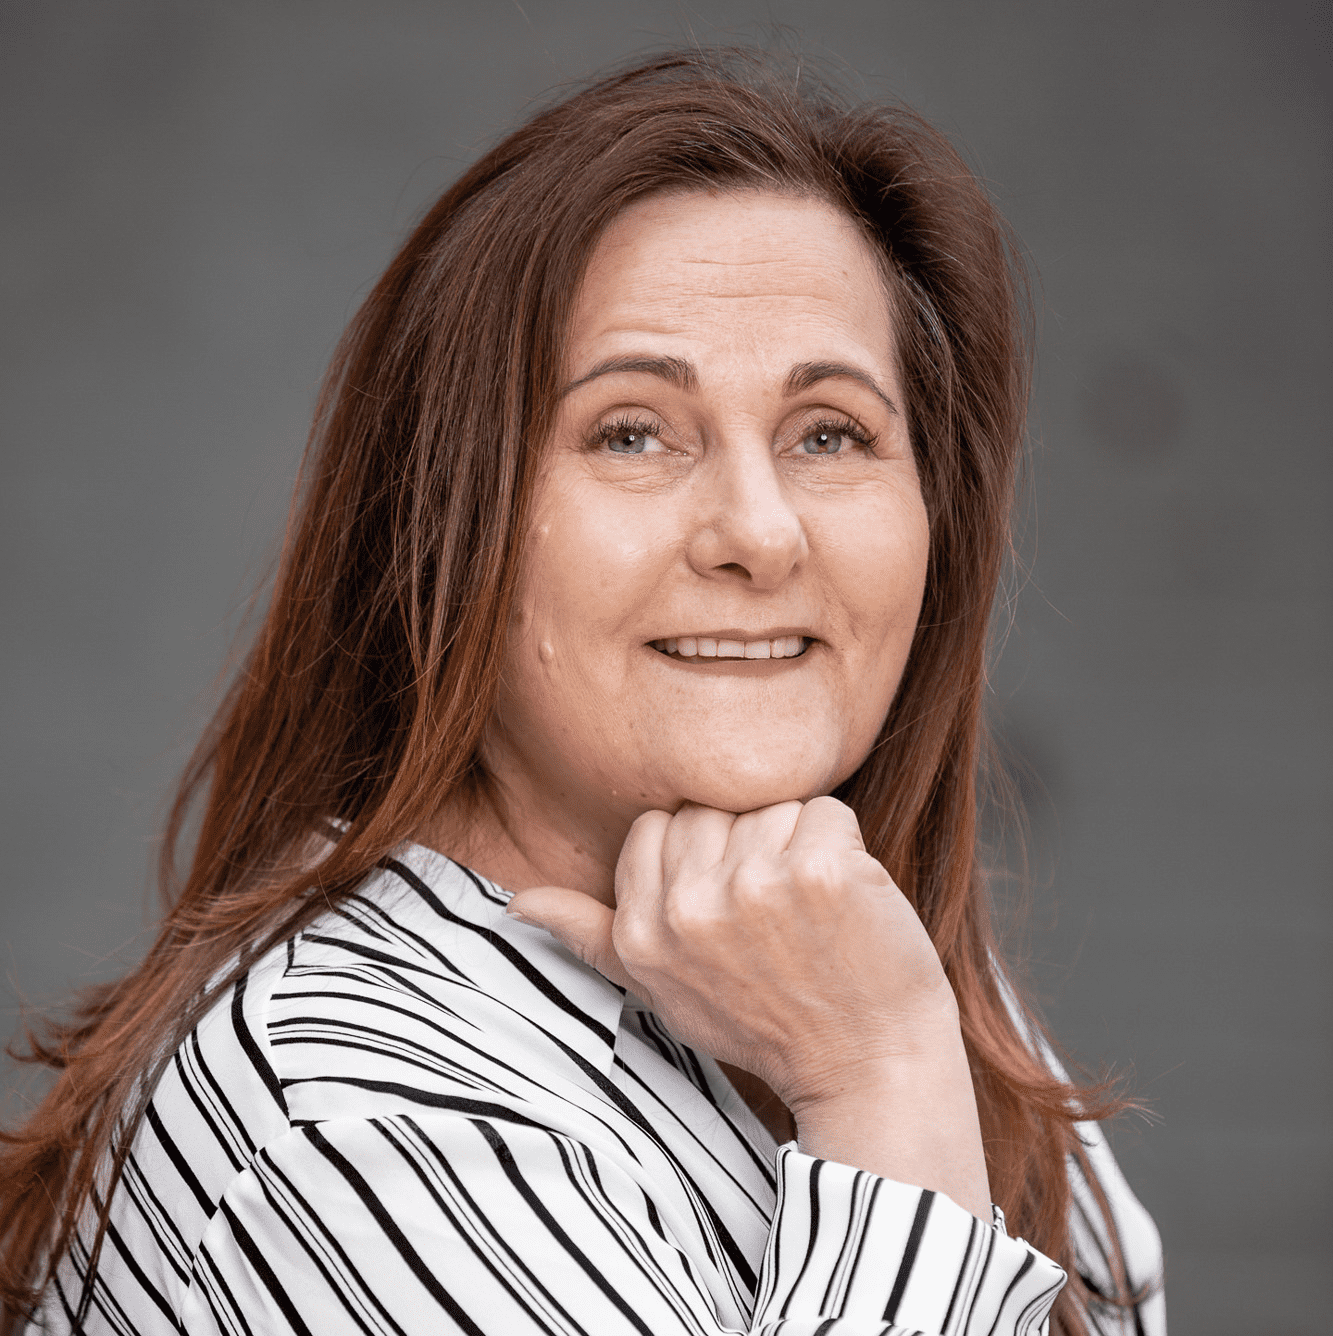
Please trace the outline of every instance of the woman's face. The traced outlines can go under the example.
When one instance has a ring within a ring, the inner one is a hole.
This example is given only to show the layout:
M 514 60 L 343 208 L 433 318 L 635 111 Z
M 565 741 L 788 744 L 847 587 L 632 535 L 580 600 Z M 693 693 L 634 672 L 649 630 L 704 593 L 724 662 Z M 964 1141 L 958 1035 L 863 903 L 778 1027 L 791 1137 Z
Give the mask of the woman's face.
M 596 248 L 573 313 L 562 394 L 541 481 L 516 615 L 509 630 L 502 692 L 486 741 L 487 763 L 501 779 L 563 809 L 615 821 L 689 801 L 737 812 L 826 793 L 854 771 L 869 751 L 894 696 L 919 616 L 927 560 L 928 524 L 909 442 L 889 308 L 875 255 L 853 222 L 827 203 L 749 190 L 652 197 L 620 214 Z

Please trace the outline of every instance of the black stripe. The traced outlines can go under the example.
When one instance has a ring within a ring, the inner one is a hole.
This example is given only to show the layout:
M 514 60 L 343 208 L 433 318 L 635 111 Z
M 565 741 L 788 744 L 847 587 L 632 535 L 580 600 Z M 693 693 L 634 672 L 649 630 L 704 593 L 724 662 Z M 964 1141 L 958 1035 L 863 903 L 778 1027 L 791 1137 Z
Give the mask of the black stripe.
M 654 1013 L 639 1011 L 637 1015 L 639 1029 L 645 1040 L 657 1050 L 665 1062 L 679 1070 L 679 1064 L 673 1051 L 665 1036 L 665 1030 Z
M 204 1190 L 189 1164 L 167 1131 L 154 1105 L 151 1101 L 145 1111 L 145 1118 L 154 1131 L 176 1170 L 210 1220 L 217 1207 L 216 1201 Z
M 408 1067 L 474 1089 L 509 1095 L 516 1093 L 483 1076 L 474 1070 L 442 1054 L 428 1055 L 436 1058 L 432 1063 L 402 1051 L 411 1041 L 400 1040 L 395 1048 L 391 1036 L 382 1036 L 384 1042 L 378 1045 L 364 1042 L 353 1042 L 330 1035 L 318 1036 L 307 1033 L 273 1040 L 275 1047 L 295 1046 L 302 1048 L 330 1047 L 345 1051 L 367 1053 L 392 1063 L 395 1068 Z M 332 1078 L 292 1078 L 287 1084 L 297 1084 L 306 1079 L 324 1080 Z
M 634 1254 L 610 1225 L 614 1219 L 635 1238 L 644 1254 L 651 1256 L 651 1250 L 643 1235 L 635 1226 L 632 1220 L 614 1205 L 601 1180 L 593 1153 L 587 1146 L 576 1145 L 574 1149 L 582 1154 L 568 1155 L 563 1141 L 557 1138 L 555 1144 L 569 1181 L 636 1268 L 680 1314 L 683 1308 L 685 1317 L 693 1317 L 678 1290 L 658 1268 L 653 1276 L 641 1259 Z M 572 1161 L 578 1161 L 599 1194 L 602 1205 L 597 1204 L 576 1177 Z M 734 1298 L 740 1298 L 733 1283 L 730 1287 Z M 731 1282 L 731 1276 L 722 1268 L 724 1277 Z
M 230 1099 L 214 1075 L 207 1061 L 197 1028 L 188 1039 L 193 1054 L 194 1062 L 203 1078 L 212 1092 L 215 1103 L 225 1115 L 227 1124 L 244 1144 L 247 1159 L 252 1158 L 257 1147 Z
M 174 1326 L 180 1326 L 170 1303 L 151 1281 L 114 1225 L 109 1220 L 106 1227 L 106 1236 L 112 1243 L 128 1270 L 155 1305 Z
M 385 942 L 392 941 L 390 935 L 379 930 L 370 922 L 368 914 L 359 914 L 352 912 L 356 908 L 373 908 L 371 902 L 358 894 L 332 906 L 332 914 L 336 917 L 341 918 L 358 930 Z
M 977 1230 L 985 1226 L 974 1216 L 971 1221 L 967 1243 L 942 1326 L 942 1330 L 947 1333 L 954 1310 L 972 1259 Z
M 127 1157 L 122 1176 L 122 1182 L 157 1247 L 157 1251 L 173 1269 L 182 1283 L 188 1283 L 188 1261 L 191 1250 L 175 1221 L 166 1210 L 132 1151 Z
M 368 982 L 367 974 L 374 974 L 369 981 L 375 987 L 383 986 L 385 980 L 389 980 L 396 990 L 403 992 L 437 1010 L 442 1010 L 451 1015 L 455 1014 L 441 1003 L 436 994 L 382 965 L 368 965 L 364 971 L 351 964 L 344 968 L 337 968 L 322 963 L 317 966 L 294 966 L 289 977 L 296 978 L 316 977 L 323 979 L 346 979 L 363 986 Z M 443 976 L 427 971 L 417 970 L 429 979 L 444 981 Z
M 394 1320 L 375 1294 L 336 1237 L 294 1182 L 280 1170 L 268 1155 L 261 1155 L 264 1173 L 256 1173 L 255 1177 L 274 1215 L 284 1223 L 324 1278 L 331 1292 L 339 1298 L 349 1317 L 367 1334 L 373 1330 L 353 1308 L 346 1293 L 343 1277 L 336 1275 L 317 1252 L 304 1227 L 294 1219 L 264 1178 L 269 1175 L 282 1184 L 320 1230 L 324 1240 L 338 1257 L 367 1300 L 368 1306 L 378 1310 L 385 1323 L 401 1336 L 406 1336 L 404 1329 Z
M 325 999 L 341 1000 L 353 1003 L 358 1008 L 378 1008 L 406 1016 L 416 1022 L 445 1034 L 450 1034 L 439 1023 L 420 1011 L 401 1006 L 382 998 L 364 993 L 343 992 L 332 989 L 303 989 L 292 992 L 274 991 L 271 995 L 273 1001 Z M 480 1027 L 441 1002 L 438 998 L 432 998 L 433 1009 L 441 1010 L 460 1023 L 480 1032 Z
M 274 1099 L 283 1115 L 287 1117 L 289 1112 L 280 1082 L 247 1024 L 244 1015 L 244 995 L 249 976 L 248 971 L 237 980 L 234 988 L 231 1007 L 231 1018 L 239 1043 L 257 1074 Z
M 365 944 L 350 937 L 339 937 L 309 930 L 303 936 L 303 940 L 319 945 L 334 947 L 371 962 L 417 973 L 432 979 L 443 980 L 446 976 L 423 963 L 406 959 L 400 954 L 394 954 Z M 460 978 L 470 984 L 472 980 L 460 974 Z
M 890 1324 L 896 1320 L 896 1314 L 912 1270 L 935 1197 L 934 1190 L 923 1189 L 911 1224 L 905 1249 L 883 1316 Z
M 996 1316 L 989 1331 L 987 1336 L 993 1336 L 1003 1313 L 1005 1303 L 1019 1281 L 1033 1266 L 1035 1260 L 1033 1252 L 1028 1251 L 1018 1272 L 1011 1280 L 1004 1293 L 998 1306 Z
M 1020 1333 L 1026 1333 L 1030 1328 L 1032 1318 L 1037 1311 L 1046 1307 L 1053 1302 L 1063 1285 L 1065 1277 L 1063 1276 L 1026 1303 L 1022 1309 L 1019 1318 L 1014 1325 Z M 1036 1259 L 1032 1257 L 1034 1264 Z
M 797 1291 L 803 1278 L 807 1274 L 817 1241 L 820 1218 L 818 1180 L 825 1163 L 823 1159 L 816 1159 L 811 1167 L 808 1184 L 809 1194 L 809 1219 L 807 1248 L 805 1257 L 794 1281 L 791 1285 L 779 1313 L 779 1318 L 786 1318 L 792 1297 Z
M 615 1034 L 572 1002 L 524 956 L 509 943 L 492 932 L 456 915 L 408 868 L 394 859 L 386 859 L 381 865 L 396 874 L 417 892 L 435 912 L 447 921 L 485 937 L 489 944 L 523 975 L 528 982 L 559 1009 L 583 1025 L 606 1046 L 614 1046 Z M 476 877 L 468 873 L 475 883 Z
M 578 1264 L 591 1281 L 643 1336 L 654 1336 L 616 1289 L 593 1263 L 540 1201 L 521 1173 L 507 1145 L 491 1125 L 478 1119 L 474 1124 L 490 1145 L 506 1176 L 550 1234 Z
M 469 868 L 451 859 L 449 861 L 469 879 L 477 890 L 487 899 L 498 905 L 507 905 L 510 896 L 492 894 L 487 888 L 487 880 L 481 877 Z
M 283 1082 L 287 1088 L 302 1085 L 342 1085 L 364 1090 L 392 1095 L 411 1103 L 458 1113 L 471 1117 L 488 1117 L 548 1131 L 547 1125 L 505 1106 L 456 1095 L 449 1095 L 396 1082 L 340 1076 L 323 1076 L 306 1078 L 289 1078 Z M 318 1124 L 318 1120 L 305 1120 L 292 1124 L 307 1132 Z
M 470 978 L 445 955 L 441 949 L 426 936 L 418 933 L 393 918 L 384 907 L 368 899 L 361 901 L 370 912 L 392 927 L 399 940 L 405 940 L 413 945 L 420 951 L 432 956 L 460 979 L 471 982 Z
M 218 1205 L 230 1228 L 233 1237 L 255 1275 L 263 1284 L 289 1324 L 299 1336 L 313 1336 L 290 1297 L 260 1249 L 239 1218 L 224 1198 Z
M 847 1250 L 857 1226 L 856 1213 L 856 1205 L 861 1199 L 863 1186 L 870 1176 L 865 1171 L 858 1170 L 854 1172 L 847 1217 L 844 1222 L 842 1238 L 837 1250 L 835 1263 L 829 1273 L 820 1304 L 821 1310 L 830 1306 L 841 1263 L 847 1254 Z
M 82 1336 L 83 1328 L 81 1323 L 77 1321 L 76 1312 L 70 1303 L 58 1272 L 52 1279 L 52 1286 L 64 1311 L 65 1316 L 72 1332 Z M 75 1268 L 76 1276 L 82 1279 L 76 1266 Z
M 302 1129 L 308 1140 L 338 1171 L 354 1190 L 396 1251 L 427 1291 L 468 1336 L 488 1336 L 462 1308 L 450 1292 L 441 1285 L 431 1269 L 417 1252 L 363 1176 L 322 1134 L 318 1128 L 313 1126 Z
M 864 1252 L 869 1231 L 862 1227 L 855 1254 L 846 1273 L 846 1285 L 849 1289 L 854 1285 L 861 1258 Z M 873 1180 L 868 1200 L 865 1204 L 862 1214 L 863 1220 L 869 1220 L 873 1215 L 876 1202 L 885 1180 L 877 1176 Z
M 616 1066 L 642 1090 L 642 1098 L 653 1100 L 676 1125 L 700 1150 L 711 1158 L 717 1171 L 725 1176 L 738 1191 L 760 1211 L 764 1209 L 741 1181 L 739 1177 L 684 1119 L 678 1110 L 669 1105 L 658 1091 L 651 1086 L 640 1073 L 618 1059 Z M 748 1141 L 729 1118 L 725 1120 L 739 1142 L 753 1154 Z M 679 1166 L 680 1175 L 698 1192 L 700 1186 Z M 771 1185 L 776 1183 L 770 1168 L 766 1175 Z M 662 1139 L 654 1133 L 660 1145 Z M 673 1154 L 673 1160 L 679 1159 Z
M 215 1117 L 215 1112 L 207 1102 L 192 1072 L 187 1069 L 186 1058 L 190 1050 L 189 1039 L 176 1050 L 172 1060 L 181 1088 L 186 1092 L 204 1123 L 208 1126 L 214 1143 L 227 1157 L 236 1173 L 245 1168 L 247 1161 L 239 1155 L 231 1139 L 226 1136 Z
M 352 1033 L 375 1037 L 399 1050 L 410 1049 L 470 1075 L 480 1077 L 478 1071 L 443 1055 L 438 1047 L 430 1047 L 401 1035 L 341 1018 L 302 1016 L 286 1018 L 271 1025 L 271 1030 L 284 1033 L 270 1040 L 275 1046 L 308 1043 L 338 1044 L 359 1049 L 366 1046 L 332 1039 L 316 1032 L 323 1030 L 337 1034 Z M 485 1061 L 533 1084 L 538 1084 L 509 1064 L 438 1025 L 430 1026 L 455 1045 Z M 285 1032 L 289 1027 L 309 1026 L 307 1033 L 288 1036 Z M 414 1059 L 402 1059 L 400 1052 L 381 1050 L 400 1060 L 407 1060 L 418 1066 L 425 1065 Z
M 510 1245 L 466 1187 L 447 1157 L 418 1124 L 405 1115 L 401 1120 L 422 1142 L 421 1150 L 427 1150 L 469 1208 L 485 1224 L 489 1237 L 531 1284 L 570 1325 L 586 1336 L 586 1330 L 558 1300 Z M 393 1135 L 392 1124 L 375 1118 L 372 1123 L 406 1162 L 458 1234 L 493 1277 L 528 1314 L 535 1322 L 539 1319 L 532 1307 L 485 1253 L 471 1231 L 467 1229 L 426 1174 L 414 1151 Z
M 235 1295 L 216 1266 L 206 1247 L 200 1244 L 199 1254 L 205 1264 L 200 1270 L 204 1272 L 209 1287 L 221 1291 L 229 1306 L 228 1312 L 233 1321 L 229 1324 L 234 1328 L 238 1322 L 246 1336 L 255 1336 L 238 1302 Z M 208 1305 L 220 1327 L 224 1325 L 217 1304 L 213 1302 L 211 1291 L 205 1290 L 206 1296 L 209 1300 Z

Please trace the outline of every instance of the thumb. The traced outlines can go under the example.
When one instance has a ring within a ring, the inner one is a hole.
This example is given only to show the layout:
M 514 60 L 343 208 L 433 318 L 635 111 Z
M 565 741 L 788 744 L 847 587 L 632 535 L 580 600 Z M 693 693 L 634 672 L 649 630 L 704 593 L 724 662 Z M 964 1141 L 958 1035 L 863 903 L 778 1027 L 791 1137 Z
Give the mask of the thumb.
M 621 987 L 631 990 L 635 987 L 623 967 L 612 943 L 613 910 L 586 893 L 554 886 L 543 886 L 518 891 L 511 898 L 505 912 L 516 919 L 545 929 L 581 960 Z

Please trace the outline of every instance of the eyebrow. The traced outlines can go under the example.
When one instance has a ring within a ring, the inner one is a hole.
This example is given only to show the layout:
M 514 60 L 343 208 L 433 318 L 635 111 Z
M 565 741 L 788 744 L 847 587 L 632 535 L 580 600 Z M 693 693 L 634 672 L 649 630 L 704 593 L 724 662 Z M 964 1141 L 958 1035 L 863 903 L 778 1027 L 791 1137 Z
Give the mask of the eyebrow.
M 692 391 L 698 388 L 698 376 L 692 364 L 685 359 L 667 356 L 659 357 L 631 354 L 606 359 L 564 387 L 558 397 L 563 398 L 576 389 L 604 375 L 620 373 L 640 373 L 653 375 L 682 390 Z M 900 410 L 870 374 L 850 364 L 831 361 L 817 361 L 797 364 L 789 372 L 784 383 L 784 393 L 790 396 L 811 388 L 823 380 L 841 378 L 850 379 L 869 388 L 895 416 Z
M 850 364 L 828 361 L 819 361 L 797 364 L 789 372 L 784 385 L 785 394 L 791 395 L 799 393 L 826 379 L 844 378 L 853 380 L 869 388 L 895 416 L 899 414 L 899 408 L 870 374 Z
M 667 356 L 657 357 L 638 355 L 626 355 L 607 359 L 593 367 L 589 372 L 566 385 L 560 392 L 561 399 L 574 390 L 595 379 L 608 374 L 623 373 L 644 373 L 654 375 L 683 390 L 691 391 L 697 388 L 698 378 L 693 366 L 685 359 Z

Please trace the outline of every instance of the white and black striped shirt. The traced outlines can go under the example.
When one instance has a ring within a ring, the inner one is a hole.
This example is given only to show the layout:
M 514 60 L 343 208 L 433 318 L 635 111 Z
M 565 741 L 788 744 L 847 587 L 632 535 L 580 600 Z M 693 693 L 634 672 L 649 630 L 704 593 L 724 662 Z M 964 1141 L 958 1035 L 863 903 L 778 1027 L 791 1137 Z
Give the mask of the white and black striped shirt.
M 163 1333 L 535 1336 L 710 1336 L 725 1332 L 788 1336 L 865 1336 L 912 1331 L 990 1336 L 1040 1332 L 1065 1275 L 1052 1261 L 939 1195 L 777 1145 L 711 1059 L 678 1043 L 655 1016 L 536 929 L 504 915 L 505 893 L 439 855 L 410 844 L 354 897 L 253 966 L 182 1044 L 157 1089 L 116 1191 L 85 1332 L 145 1336 Z M 1154 1279 L 1161 1264 L 1156 1232 L 1091 1127 L 1098 1175 L 1112 1203 L 1133 1280 Z M 70 1332 L 92 1229 L 85 1229 L 46 1293 L 39 1321 L 50 1332 Z M 1092 1283 L 1110 1286 L 1095 1213 L 1078 1211 L 1073 1225 Z M 1131 1313 L 1094 1315 L 1106 1330 L 1164 1333 L 1160 1292 Z

